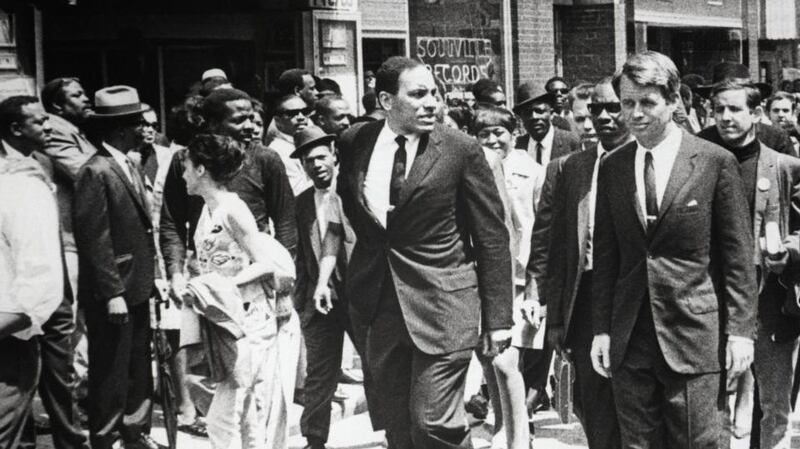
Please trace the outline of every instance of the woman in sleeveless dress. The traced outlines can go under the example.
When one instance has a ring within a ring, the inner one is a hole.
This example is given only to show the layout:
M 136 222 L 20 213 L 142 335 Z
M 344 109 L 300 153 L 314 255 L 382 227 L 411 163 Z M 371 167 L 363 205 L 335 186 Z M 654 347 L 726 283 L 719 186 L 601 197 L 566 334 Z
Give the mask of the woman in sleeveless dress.
M 238 143 L 231 138 L 213 135 L 200 135 L 189 145 L 183 178 L 186 182 L 188 194 L 201 195 L 205 202 L 194 237 L 201 275 L 190 281 L 184 304 L 198 311 L 203 291 L 230 292 L 214 304 L 230 314 L 243 335 L 236 343 L 235 362 L 230 373 L 218 383 L 207 416 L 207 430 L 214 449 L 265 448 L 282 448 L 287 446 L 288 433 L 287 400 L 282 388 L 279 358 L 278 332 L 288 317 L 264 287 L 268 280 L 273 285 L 294 281 L 294 268 L 289 253 L 271 237 L 259 232 L 255 219 L 245 203 L 234 193 L 224 187 L 242 166 L 245 154 Z

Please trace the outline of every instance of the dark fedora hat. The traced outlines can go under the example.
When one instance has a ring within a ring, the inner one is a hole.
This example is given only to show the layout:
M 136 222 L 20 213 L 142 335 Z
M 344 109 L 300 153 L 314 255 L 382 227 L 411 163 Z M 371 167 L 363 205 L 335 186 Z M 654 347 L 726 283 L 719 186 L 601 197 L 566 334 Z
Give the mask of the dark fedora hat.
M 328 145 L 337 138 L 335 135 L 326 133 L 320 128 L 314 125 L 310 125 L 297 132 L 294 136 L 295 151 L 291 153 L 290 158 L 300 159 L 305 152 L 317 146 L 324 145 Z
M 104 88 L 99 90 L 95 93 L 94 110 L 89 118 L 112 118 L 129 116 L 143 113 L 144 112 L 150 110 L 150 107 L 142 103 L 139 98 L 138 91 L 133 87 L 122 85 L 117 85 Z
M 552 105 L 554 99 L 553 95 L 547 92 L 543 86 L 531 82 L 527 82 L 522 84 L 517 88 L 515 97 L 516 103 L 513 108 L 513 112 L 517 113 L 526 106 L 535 102 L 546 103 Z

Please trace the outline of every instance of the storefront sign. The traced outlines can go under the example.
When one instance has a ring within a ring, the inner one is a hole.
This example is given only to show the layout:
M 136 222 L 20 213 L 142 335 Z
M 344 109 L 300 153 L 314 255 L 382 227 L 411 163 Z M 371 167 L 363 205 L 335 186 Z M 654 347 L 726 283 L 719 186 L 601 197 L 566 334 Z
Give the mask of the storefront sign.
M 445 84 L 448 88 L 469 86 L 481 78 L 490 78 L 494 71 L 492 67 L 495 55 L 491 40 L 478 38 L 443 37 L 418 36 L 416 40 L 416 57 L 430 69 L 436 78 Z
M 327 9 L 347 11 L 356 11 L 358 6 L 357 4 L 357 0 L 308 0 L 308 4 L 310 8 L 317 9 Z

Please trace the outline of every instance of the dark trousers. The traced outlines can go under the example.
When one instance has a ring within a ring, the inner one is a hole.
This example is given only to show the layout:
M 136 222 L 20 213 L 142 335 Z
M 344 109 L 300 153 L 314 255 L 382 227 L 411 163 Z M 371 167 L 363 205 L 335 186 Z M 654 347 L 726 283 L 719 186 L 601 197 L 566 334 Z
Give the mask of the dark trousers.
M 365 331 L 359 332 L 351 324 L 347 303 L 336 302 L 332 310 L 326 315 L 315 312 L 302 328 L 306 349 L 307 368 L 303 397 L 304 408 L 301 417 L 301 432 L 304 437 L 326 443 L 329 434 L 331 409 L 331 403 L 339 382 L 341 367 L 344 333 L 348 334 L 362 361 L 366 362 L 365 345 Z M 368 369 L 364 369 L 364 386 L 369 410 L 375 428 L 377 423 L 374 415 L 377 411 L 376 396 Z
M 74 394 L 75 372 L 73 362 L 73 348 L 72 337 L 75 327 L 75 320 L 72 308 L 72 298 L 66 295 L 64 299 L 42 328 L 44 334 L 38 338 L 41 352 L 41 374 L 38 388 L 38 392 L 49 418 L 54 446 L 60 449 L 87 448 L 87 439 L 81 432 Z M 28 447 L 36 447 L 35 437 L 34 420 L 29 418 L 21 446 Z
M 570 350 L 575 373 L 573 397 L 574 409 L 582 424 L 586 435 L 589 449 L 618 449 L 621 443 L 617 418 L 613 411 L 614 401 L 611 382 L 597 373 L 592 366 L 590 355 L 591 344 L 593 339 L 591 315 L 591 271 L 582 275 L 572 315 L 571 324 L 565 347 Z
M 8 337 L 0 341 L 0 386 L 0 447 L 7 449 L 15 449 L 20 442 L 26 422 L 30 419 L 32 403 L 40 372 L 40 357 L 39 344 L 36 338 L 29 340 L 21 340 L 14 337 Z
M 553 349 L 546 339 L 542 349 L 531 349 L 527 348 L 521 350 L 522 362 L 522 372 L 524 384 L 526 392 L 533 390 L 538 391 L 540 395 L 544 395 L 548 377 L 554 353 L 554 347 Z
M 446 354 L 431 355 L 422 352 L 413 344 L 405 323 L 390 276 L 387 276 L 377 314 L 368 331 L 367 338 L 367 360 L 372 373 L 376 389 L 381 395 L 382 418 L 386 428 L 386 436 L 390 449 L 402 449 L 472 448 L 463 402 L 465 379 L 473 348 Z
M 657 342 L 649 300 L 645 300 L 634 327 L 623 362 L 612 374 L 612 382 L 623 448 L 632 449 L 666 448 L 671 449 L 716 449 L 719 441 L 724 380 L 719 372 L 691 375 L 676 373 L 668 365 Z
M 89 401 L 88 414 L 91 445 L 93 449 L 103 449 L 111 447 L 116 438 L 117 431 L 125 442 L 135 440 L 142 433 L 149 433 L 150 425 L 153 385 L 151 363 L 149 311 L 147 303 L 128 307 L 128 321 L 120 325 L 109 323 L 105 305 L 97 303 L 86 308 L 89 363 Z

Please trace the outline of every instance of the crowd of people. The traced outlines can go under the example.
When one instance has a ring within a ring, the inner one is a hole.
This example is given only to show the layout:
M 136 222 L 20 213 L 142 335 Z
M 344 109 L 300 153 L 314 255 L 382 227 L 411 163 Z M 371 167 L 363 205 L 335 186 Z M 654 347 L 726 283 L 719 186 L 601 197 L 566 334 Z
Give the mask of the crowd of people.
M 499 83 L 484 78 L 470 87 L 470 99 L 452 98 L 420 61 L 393 56 L 367 77 L 363 116 L 355 118 L 337 83 L 296 68 L 281 73 L 275 94 L 263 103 L 230 83 L 224 71 L 210 68 L 169 113 L 163 135 L 155 112 L 131 86 L 108 86 L 89 97 L 76 77 L 48 81 L 39 96 L 13 96 L 0 102 L 0 399 L 0 447 L 35 447 L 36 425 L 31 405 L 38 390 L 56 448 L 158 448 L 150 433 L 154 395 L 153 329 L 163 332 L 173 352 L 166 362 L 176 395 L 178 429 L 208 439 L 214 448 L 287 448 L 290 403 L 303 404 L 300 429 L 310 449 L 324 449 L 330 429 L 331 407 L 342 373 L 344 341 L 349 337 L 362 361 L 363 380 L 372 428 L 384 430 L 389 449 L 472 447 L 467 412 L 482 420 L 493 410 L 492 449 L 535 448 L 532 414 L 553 406 L 579 417 L 591 449 L 642 448 L 726 448 L 734 438 L 750 437 L 750 448 L 789 449 L 789 416 L 798 396 L 796 353 L 800 334 L 800 165 L 796 94 L 751 81 L 748 67 L 728 61 L 715 65 L 710 83 L 694 73 L 682 77 L 669 57 L 650 51 L 633 54 L 617 72 L 595 83 L 568 81 L 560 77 L 518 85 L 511 105 Z M 550 385 L 554 357 L 572 369 Z

